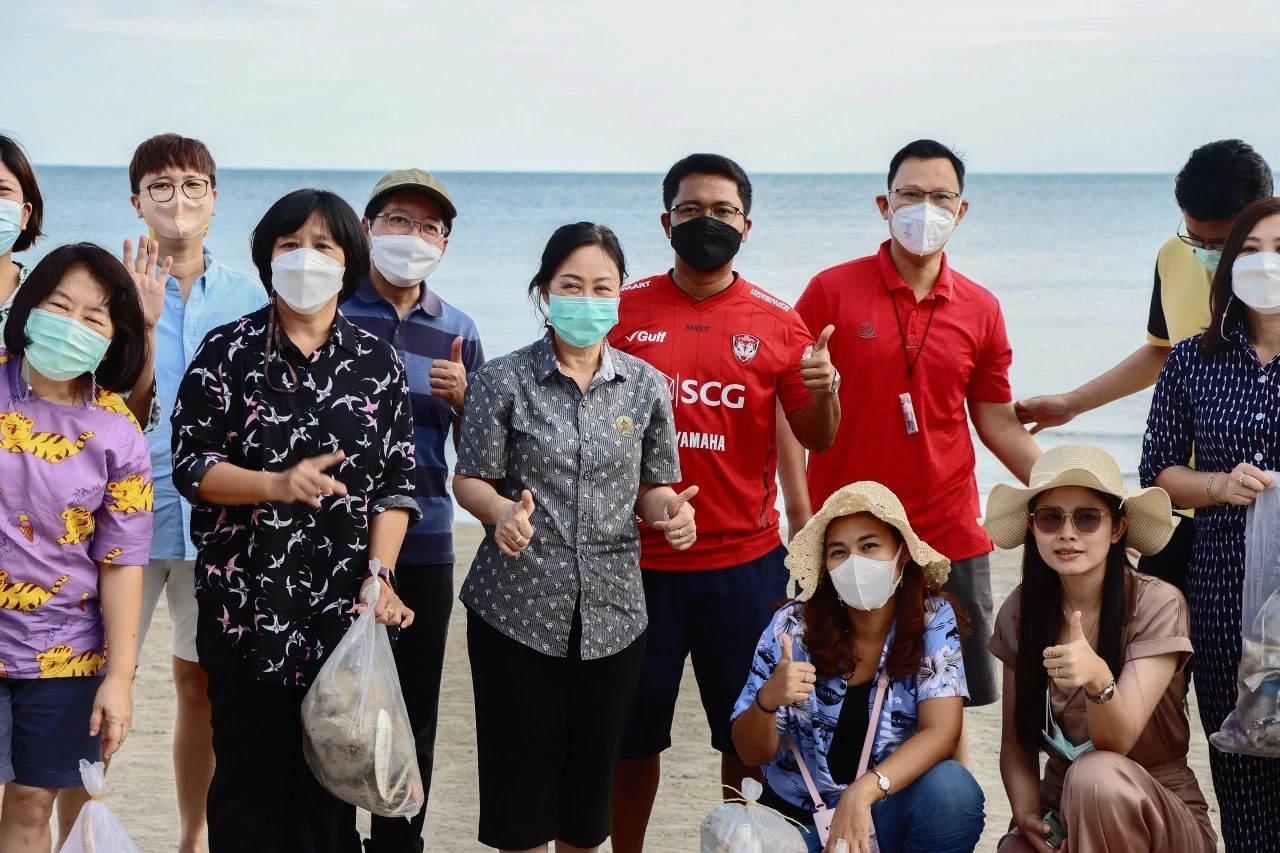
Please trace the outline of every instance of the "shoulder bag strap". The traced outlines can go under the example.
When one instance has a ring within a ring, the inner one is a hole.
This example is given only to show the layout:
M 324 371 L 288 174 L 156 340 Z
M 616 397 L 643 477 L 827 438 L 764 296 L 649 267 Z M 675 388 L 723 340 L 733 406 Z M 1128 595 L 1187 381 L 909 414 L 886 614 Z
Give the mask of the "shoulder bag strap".
M 825 809 L 825 804 L 816 787 L 803 756 L 794 741 L 788 738 L 789 746 L 798 766 L 809 793 L 816 807 L 820 809 Z
M 871 753 L 875 738 L 878 730 L 880 713 L 882 708 L 884 696 L 889 682 L 888 676 L 881 672 L 878 678 L 876 694 L 872 711 L 869 720 L 868 730 L 858 768 L 855 778 L 859 778 L 867 772 Z

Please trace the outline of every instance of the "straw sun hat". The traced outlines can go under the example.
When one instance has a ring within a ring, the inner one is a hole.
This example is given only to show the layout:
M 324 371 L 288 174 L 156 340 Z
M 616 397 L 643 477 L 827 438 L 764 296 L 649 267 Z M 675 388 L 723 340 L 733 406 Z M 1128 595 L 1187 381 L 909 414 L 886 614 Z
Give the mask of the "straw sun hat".
M 942 586 L 950 573 L 950 561 L 916 536 L 911 528 L 902 504 L 895 494 L 883 485 L 872 481 L 859 481 L 846 486 L 831 495 L 820 509 L 791 541 L 785 564 L 800 587 L 796 600 L 805 601 L 812 597 L 825 570 L 825 536 L 828 525 L 834 519 L 863 512 L 868 512 L 900 532 L 912 560 L 921 568 L 927 588 L 936 589 Z
M 1004 484 L 995 485 L 988 499 L 984 527 L 998 548 L 1010 549 L 1023 544 L 1028 528 L 1029 501 L 1044 491 L 1064 486 L 1080 486 L 1115 496 L 1121 500 L 1124 514 L 1128 519 L 1128 545 L 1145 555 L 1157 553 L 1169 542 L 1174 530 L 1170 498 L 1163 489 L 1153 487 L 1131 491 L 1124 488 L 1122 475 L 1115 460 L 1099 447 L 1071 443 L 1047 450 L 1033 466 L 1030 477 L 1030 488 L 1019 488 Z

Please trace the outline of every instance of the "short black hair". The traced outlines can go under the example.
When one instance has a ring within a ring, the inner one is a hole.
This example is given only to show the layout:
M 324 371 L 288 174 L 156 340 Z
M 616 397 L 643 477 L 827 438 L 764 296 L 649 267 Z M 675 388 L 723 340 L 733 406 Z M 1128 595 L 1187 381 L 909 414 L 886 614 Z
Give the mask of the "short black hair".
M 453 220 L 448 214 L 443 204 L 434 196 L 426 192 L 420 192 L 410 187 L 402 187 L 395 190 L 382 193 L 370 199 L 365 207 L 363 217 L 371 223 L 386 207 L 392 197 L 399 192 L 415 192 L 435 202 L 440 207 L 446 238 L 451 233 Z
M 725 156 L 708 153 L 696 153 L 687 156 L 677 162 L 670 168 L 663 181 L 663 199 L 664 211 L 669 211 L 678 192 L 681 181 L 688 176 L 696 174 L 712 175 L 724 177 L 735 182 L 742 202 L 744 215 L 750 215 L 752 203 L 752 187 L 749 177 L 739 164 Z
M 111 343 L 94 375 L 99 386 L 118 393 L 132 391 L 148 358 L 148 346 L 142 302 L 132 276 L 117 256 L 93 243 L 77 243 L 57 247 L 36 264 L 22 286 L 17 290 L 3 336 L 6 349 L 14 355 L 22 355 L 29 343 L 25 330 L 30 312 L 48 297 L 68 274 L 79 267 L 85 270 L 107 291 L 109 313 L 114 329 Z
M 957 176 L 960 194 L 964 192 L 965 166 L 961 156 L 943 144 L 931 139 L 919 139 L 908 144 L 898 151 L 891 160 L 887 177 L 887 189 L 892 190 L 895 177 L 902 163 L 908 159 L 946 159 L 950 161 Z
M 1195 149 L 1178 174 L 1175 183 L 1175 200 L 1185 214 L 1202 221 L 1223 221 L 1235 219 L 1249 204 L 1273 195 L 1273 176 L 1269 165 L 1253 147 L 1239 139 L 1227 139 L 1208 143 Z
M 32 211 L 26 226 L 19 235 L 11 250 L 15 253 L 20 253 L 31 247 L 43 234 L 43 200 L 34 170 L 21 146 L 10 136 L 0 133 L 0 160 L 16 177 L 23 196 L 23 202 L 31 204 Z
M 271 281 L 271 263 L 275 243 L 278 238 L 295 232 L 303 226 L 313 213 L 319 212 L 328 224 L 331 235 L 344 251 L 345 267 L 340 303 L 352 296 L 360 284 L 369 274 L 369 246 L 358 216 L 346 201 L 331 191 L 314 188 L 305 188 L 288 193 L 273 204 L 253 230 L 251 237 L 251 258 L 268 293 L 273 293 Z
M 606 226 L 584 221 L 561 226 L 552 234 L 542 254 L 540 266 L 530 283 L 528 289 L 529 296 L 541 310 L 540 294 L 543 287 L 548 285 L 558 270 L 573 252 L 584 246 L 598 245 L 617 266 L 621 283 L 626 280 L 626 265 L 623 250 L 615 233 Z

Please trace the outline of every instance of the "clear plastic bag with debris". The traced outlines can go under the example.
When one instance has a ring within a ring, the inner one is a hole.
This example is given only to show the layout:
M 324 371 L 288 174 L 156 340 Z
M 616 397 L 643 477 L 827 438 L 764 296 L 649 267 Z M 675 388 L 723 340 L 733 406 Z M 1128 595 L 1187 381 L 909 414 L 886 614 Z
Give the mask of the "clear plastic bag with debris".
M 1211 745 L 1222 751 L 1266 757 L 1280 758 L 1280 619 L 1280 487 L 1260 492 L 1247 511 L 1245 535 L 1245 570 L 1242 594 L 1242 653 L 1238 676 L 1238 699 L 1236 707 L 1210 739 Z
M 763 791 L 762 783 L 746 777 L 742 783 L 743 802 L 729 801 L 715 808 L 701 824 L 700 853 L 805 853 L 807 847 L 803 834 L 804 830 L 769 808 L 759 805 L 758 800 Z
M 304 757 L 318 781 L 337 798 L 382 817 L 413 817 L 424 807 L 424 793 L 413 736 L 386 627 L 375 622 L 375 608 L 381 585 L 373 582 L 361 595 L 367 608 L 356 620 L 322 667 L 302 702 L 301 713 L 304 730 Z
M 79 763 L 82 784 L 91 798 L 82 808 L 59 853 L 141 853 L 130 837 L 102 800 L 104 786 L 105 766 L 103 762 L 91 763 L 83 759 Z

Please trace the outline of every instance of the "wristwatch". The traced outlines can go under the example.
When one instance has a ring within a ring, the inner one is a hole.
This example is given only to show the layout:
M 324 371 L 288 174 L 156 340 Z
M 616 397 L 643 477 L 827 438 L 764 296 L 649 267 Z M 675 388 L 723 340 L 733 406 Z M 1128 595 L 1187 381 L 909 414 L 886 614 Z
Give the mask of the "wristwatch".
M 877 786 L 883 795 L 883 799 L 887 799 L 891 792 L 892 783 L 890 779 L 875 769 L 870 770 L 878 779 Z
M 1116 686 L 1116 682 L 1113 677 L 1106 688 L 1096 696 L 1089 693 L 1088 689 L 1083 689 L 1084 694 L 1088 700 L 1096 704 L 1106 704 L 1113 698 Z
M 838 370 L 836 370 L 829 393 L 829 396 L 836 396 L 841 386 L 841 376 Z
M 368 566 L 363 576 L 362 581 L 376 576 L 390 581 L 390 573 L 389 569 L 381 564 L 380 560 L 376 558 L 369 559 Z

